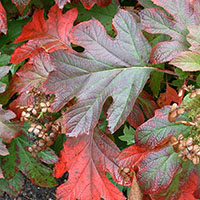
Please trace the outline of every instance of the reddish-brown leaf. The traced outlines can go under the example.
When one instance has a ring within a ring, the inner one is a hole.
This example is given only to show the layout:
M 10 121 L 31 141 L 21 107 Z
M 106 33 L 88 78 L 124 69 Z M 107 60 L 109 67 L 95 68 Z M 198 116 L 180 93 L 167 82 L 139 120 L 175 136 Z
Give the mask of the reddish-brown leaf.
M 29 57 L 31 52 L 35 50 L 38 47 L 43 47 L 46 51 L 51 52 L 58 49 L 67 49 L 71 46 L 68 37 L 68 35 L 73 25 L 74 20 L 77 18 L 78 13 L 76 8 L 71 9 L 64 14 L 62 14 L 62 10 L 60 10 L 56 4 L 50 10 L 48 16 L 48 20 L 45 21 L 44 16 L 44 10 L 39 10 L 34 13 L 32 21 L 28 23 L 24 26 L 21 34 L 15 41 L 16 43 L 24 41 L 29 40 L 27 43 L 16 49 L 12 55 L 11 60 L 12 63 L 16 64 Z
M 20 13 L 22 13 L 25 7 L 29 4 L 30 0 L 12 0 L 12 1 L 16 6 Z
M 76 138 L 70 138 L 65 142 L 64 146 L 64 150 L 61 151 L 61 156 L 59 162 L 55 166 L 55 171 L 56 177 L 60 177 L 64 173 L 67 171 L 69 172 L 69 178 L 65 183 L 58 187 L 57 194 L 57 198 L 61 200 L 69 200 L 73 199 L 86 200 L 98 199 L 103 198 L 107 200 L 121 200 L 125 199 L 122 194 L 106 177 L 105 173 L 108 172 L 113 176 L 113 178 L 118 180 L 118 182 L 123 183 L 119 176 L 118 171 L 118 167 L 115 160 L 119 153 L 119 150 L 115 144 L 105 134 L 97 129 L 89 135 L 83 135 Z
M 6 12 L 1 3 L 0 1 L 0 32 L 4 32 L 2 33 L 7 34 L 7 21 Z
M 181 103 L 183 97 L 179 97 L 177 92 L 175 92 L 177 91 L 168 85 L 170 84 L 167 84 L 166 92 L 165 93 L 161 93 L 157 102 L 157 103 L 159 107 L 163 107 L 167 105 L 169 105 L 173 102 L 175 102 L 179 104 Z
M 145 121 L 145 117 L 149 118 L 148 119 L 154 116 L 154 113 L 158 106 L 153 99 L 147 92 L 143 91 L 139 96 L 136 101 L 134 105 L 132 110 L 127 119 L 130 124 L 135 128 L 136 128 L 141 125 Z

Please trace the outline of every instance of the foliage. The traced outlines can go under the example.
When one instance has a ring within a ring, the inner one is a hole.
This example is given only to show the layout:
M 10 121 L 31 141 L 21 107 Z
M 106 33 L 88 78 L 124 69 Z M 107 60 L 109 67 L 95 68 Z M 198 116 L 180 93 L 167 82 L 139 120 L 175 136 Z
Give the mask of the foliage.
M 200 0 L 141 0 L 137 1 L 121 0 L 52 0 L 48 1 L 28 0 L 1 0 L 0 5 L 0 147 L 0 196 L 5 192 L 11 196 L 16 197 L 22 190 L 25 175 L 32 183 L 42 187 L 53 187 L 58 185 L 56 180 L 68 171 L 69 175 L 66 181 L 57 188 L 57 199 L 81 200 L 90 199 L 120 200 L 128 198 L 149 199 L 169 200 L 196 199 L 200 198 L 200 88 L 200 48 Z M 121 2 L 121 6 L 129 4 L 136 7 L 119 7 Z

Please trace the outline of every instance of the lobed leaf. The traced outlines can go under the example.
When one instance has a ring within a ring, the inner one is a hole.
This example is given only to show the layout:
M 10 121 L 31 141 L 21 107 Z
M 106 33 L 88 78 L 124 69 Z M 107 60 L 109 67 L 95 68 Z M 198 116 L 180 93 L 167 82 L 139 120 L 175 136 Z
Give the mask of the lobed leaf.
M 200 23 L 196 16 L 197 12 L 194 9 L 191 2 L 187 0 L 180 1 L 172 0 L 168 1 L 162 0 L 152 0 L 154 4 L 163 7 L 172 17 L 167 16 L 167 14 L 162 10 L 158 8 L 154 8 L 146 9 L 141 12 L 141 21 L 146 31 L 150 33 L 158 33 L 170 35 L 172 39 L 168 41 L 158 43 L 153 49 L 151 53 L 151 57 L 150 61 L 154 64 L 169 61 L 173 59 L 181 52 L 188 49 L 189 45 L 186 39 L 188 32 L 188 26 L 194 25 Z
M 69 177 L 67 181 L 57 188 L 57 198 L 61 200 L 63 199 L 67 200 L 68 199 L 88 199 L 86 200 L 94 199 L 98 199 L 103 198 L 107 200 L 116 199 L 120 200 L 125 199 L 122 193 L 108 180 L 106 176 L 106 172 L 109 172 L 116 181 L 123 183 L 118 173 L 118 167 L 115 159 L 119 153 L 118 147 L 103 133 L 99 129 L 94 129 L 96 130 L 89 135 L 85 134 L 76 138 L 69 138 L 64 144 L 64 148 L 61 152 L 61 156 L 59 162 L 55 166 L 55 173 L 57 178 L 67 171 L 69 172 Z
M 20 42 L 24 41 L 29 40 L 28 42 L 17 48 L 12 55 L 11 60 L 12 63 L 16 64 L 29 57 L 31 52 L 35 50 L 38 47 L 43 47 L 46 51 L 51 52 L 58 49 L 66 49 L 70 48 L 70 43 L 68 37 L 68 35 L 73 25 L 74 20 L 76 19 L 78 14 L 76 8 L 72 9 L 68 11 L 63 15 L 61 10 L 55 5 L 49 10 L 48 19 L 45 22 L 44 15 L 44 10 L 39 10 L 34 13 L 32 21 L 28 23 L 24 26 L 21 35 L 13 42 Z
M 49 93 L 54 93 L 56 97 L 53 103 L 54 112 L 60 110 L 65 104 L 76 96 L 78 100 L 76 104 L 69 108 L 64 115 L 66 133 L 70 136 L 76 136 L 83 133 L 88 133 L 92 131 L 98 122 L 103 105 L 107 98 L 111 96 L 114 101 L 108 110 L 108 124 L 109 128 L 112 133 L 120 127 L 126 119 L 137 98 L 148 78 L 152 68 L 144 67 L 149 59 L 148 54 L 150 51 L 150 46 L 142 34 L 140 28 L 131 14 L 123 10 L 119 10 L 113 21 L 113 24 L 118 33 L 115 39 L 109 37 L 104 28 L 97 20 L 93 19 L 87 22 L 82 22 L 73 29 L 70 35 L 70 41 L 85 48 L 84 53 L 78 53 L 60 50 L 52 53 L 51 56 L 52 62 L 55 67 L 55 71 L 51 72 L 47 80 L 44 85 Z

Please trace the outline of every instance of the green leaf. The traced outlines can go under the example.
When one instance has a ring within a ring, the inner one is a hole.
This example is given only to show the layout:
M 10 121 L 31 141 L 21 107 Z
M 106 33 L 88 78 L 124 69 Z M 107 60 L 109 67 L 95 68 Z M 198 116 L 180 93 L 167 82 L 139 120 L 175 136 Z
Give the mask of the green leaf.
M 33 183 L 41 187 L 53 187 L 57 185 L 57 183 L 53 176 L 52 175 L 52 170 L 44 165 L 41 164 L 36 158 L 32 157 L 32 156 L 26 149 L 29 144 L 25 136 L 24 135 L 20 135 L 22 136 L 15 138 L 17 147 L 17 155 L 20 162 L 19 164 L 19 168 L 31 181 Z
M 159 110 L 156 110 L 155 115 L 155 116 L 144 123 L 139 127 L 137 129 L 135 134 L 135 138 L 136 144 L 144 148 L 151 149 L 153 149 L 164 143 L 168 142 L 169 138 L 174 135 L 174 136 L 178 136 L 180 133 L 187 134 L 190 129 L 190 127 L 181 124 L 171 123 L 168 120 L 168 115 L 170 107 L 171 106 L 167 106 Z M 181 116 L 183 121 L 187 117 Z
M 118 7 L 118 6 L 115 2 L 115 0 L 113 0 L 111 4 L 104 8 L 100 7 L 96 5 L 93 6 L 90 10 L 86 10 L 81 3 L 72 5 L 71 4 L 67 4 L 66 8 L 71 8 L 76 7 L 78 10 L 78 16 L 77 21 L 79 22 L 83 21 L 87 21 L 93 18 L 93 17 L 101 22 L 102 26 L 103 24 L 109 34 L 113 33 L 112 22 L 112 20 L 117 11 Z
M 157 97 L 158 97 L 158 95 L 160 91 L 161 82 L 163 79 L 163 75 L 164 75 L 163 73 L 158 71 L 155 71 L 151 73 L 150 85 L 151 91 L 152 91 L 154 96 Z M 156 65 L 154 66 L 162 69 L 164 69 L 164 64 L 158 64 L 160 65 Z
M 5 54 L 1 54 L 0 57 L 0 66 L 3 66 L 8 65 L 10 60 L 11 56 Z M 1 40 L 0 39 L 0 41 L 1 41 Z
M 3 172 L 4 178 L 8 180 L 13 178 L 15 176 L 19 169 L 18 168 L 19 160 L 17 160 L 16 153 L 16 140 L 12 140 L 10 144 L 6 146 L 10 146 L 8 147 L 9 155 L 5 156 L 2 156 L 1 159 L 1 167 Z
M 135 143 L 134 136 L 135 131 L 130 125 L 129 127 L 126 125 L 125 124 L 123 131 L 124 135 L 119 137 L 120 140 L 127 142 L 127 145 L 130 145 Z
M 188 51 L 187 51 L 180 53 L 179 56 L 178 56 L 169 63 L 183 70 L 184 71 L 199 71 L 200 69 L 200 55 L 196 53 Z
M 24 184 L 24 180 L 22 175 L 19 171 L 18 173 L 16 173 L 14 177 L 12 179 L 8 180 L 4 179 L 0 179 L 0 192 L 5 192 L 10 195 L 10 196 L 15 197 L 21 192 L 23 184 Z

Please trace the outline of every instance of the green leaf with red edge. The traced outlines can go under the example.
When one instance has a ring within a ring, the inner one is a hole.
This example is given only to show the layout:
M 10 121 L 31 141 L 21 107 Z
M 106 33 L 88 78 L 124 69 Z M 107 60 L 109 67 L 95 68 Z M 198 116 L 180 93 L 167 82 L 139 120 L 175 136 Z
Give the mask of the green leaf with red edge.
M 120 127 L 126 119 L 130 112 L 134 104 L 137 97 L 143 88 L 148 78 L 150 73 L 153 69 L 145 66 L 149 59 L 148 54 L 151 49 L 147 41 L 142 34 L 139 26 L 131 14 L 126 11 L 120 9 L 113 20 L 113 24 L 118 33 L 115 39 L 109 37 L 106 33 L 105 29 L 97 20 L 93 19 L 87 22 L 83 22 L 74 27 L 70 35 L 71 42 L 84 47 L 85 51 L 83 53 L 79 53 L 68 51 L 57 51 L 50 54 L 52 62 L 55 67 L 55 71 L 51 72 L 47 80 L 44 84 L 48 93 L 54 93 L 56 97 L 52 104 L 54 111 L 60 110 L 65 104 L 76 96 L 77 98 L 77 103 L 68 109 L 64 115 L 66 134 L 72 136 L 76 136 L 83 133 L 88 133 L 92 131 L 98 122 L 103 105 L 107 98 L 111 96 L 114 100 L 112 105 L 108 108 L 108 123 L 109 129 L 112 133 Z
M 153 99 L 147 92 L 143 91 L 139 96 L 136 101 L 134 105 L 132 110 L 127 119 L 130 124 L 135 128 L 136 128 L 141 125 L 145 121 L 145 117 L 149 118 L 148 119 L 154 116 L 154 113 L 158 106 Z
M 67 200 L 68 199 L 88 199 L 86 200 L 103 198 L 107 200 L 116 199 L 120 200 L 125 199 L 122 193 L 118 190 L 116 186 L 112 185 L 110 181 L 106 178 L 106 172 L 109 172 L 115 180 L 122 184 L 122 181 L 118 173 L 118 166 L 115 160 L 119 153 L 120 152 L 118 148 L 111 139 L 107 137 L 104 133 L 97 129 L 89 135 L 85 134 L 76 138 L 69 138 L 64 144 L 64 148 L 61 152 L 60 160 L 55 166 L 55 174 L 57 178 L 67 171 L 69 172 L 69 177 L 67 181 L 57 188 L 57 198 L 61 200 L 63 199 Z
M 15 138 L 16 142 L 16 152 L 18 160 L 20 163 L 18 164 L 19 170 L 23 172 L 30 180 L 32 183 L 37 185 L 41 187 L 53 187 L 57 185 L 57 183 L 53 176 L 52 175 L 52 170 L 39 162 L 39 160 L 33 157 L 32 156 L 27 150 L 27 148 L 29 145 L 29 144 L 26 137 L 24 135 L 20 135 L 22 136 Z
M 12 179 L 16 174 L 19 170 L 18 164 L 19 166 L 19 161 L 16 155 L 16 140 L 12 140 L 10 144 L 7 145 L 9 153 L 9 155 L 1 157 L 1 166 L 3 174 L 6 180 Z
M 44 50 L 39 48 L 35 52 L 31 54 L 31 57 L 29 61 L 19 69 L 15 75 L 14 75 L 6 92 L 1 95 L 1 102 L 2 100 L 4 104 L 5 103 L 7 102 L 9 98 L 17 92 L 22 96 L 17 99 L 17 103 L 20 105 L 27 105 L 27 100 L 31 99 L 31 95 L 26 93 L 26 91 L 28 91 L 34 87 L 40 88 L 42 90 L 41 84 L 45 81 L 49 73 L 49 72 L 53 70 L 53 66 L 51 63 L 49 56 Z
M 24 180 L 22 174 L 19 172 L 17 172 L 13 178 L 9 180 L 4 179 L 0 179 L 0 193 L 3 192 L 5 192 L 11 196 L 14 197 L 18 196 L 19 192 L 20 194 L 24 183 Z
M 138 164 L 139 171 L 137 175 L 138 182 L 145 194 L 146 193 L 155 193 L 168 187 L 172 181 L 175 174 L 177 174 L 181 166 L 180 160 L 177 156 L 178 154 L 174 152 L 173 147 L 169 146 L 167 146 L 161 149 L 156 149 L 153 151 L 148 153 L 142 161 Z
M 7 18 L 5 9 L 3 7 L 1 1 L 0 4 L 0 32 L 4 32 L 2 33 L 7 34 Z
M 151 194 L 152 199 L 159 200 L 187 200 L 189 199 L 194 200 L 199 198 L 200 196 L 199 189 L 198 189 L 200 185 L 199 170 L 200 172 L 199 167 L 200 165 L 194 166 L 192 162 L 188 161 L 189 162 L 183 163 L 182 167 L 182 171 L 173 178 L 173 180 L 170 185 L 166 190 L 162 190 L 156 192 L 158 193 Z
M 189 45 L 186 39 L 188 32 L 187 27 L 193 25 L 199 24 L 199 20 L 196 16 L 197 12 L 193 7 L 192 3 L 188 0 L 177 1 L 173 0 L 168 1 L 162 0 L 152 0 L 155 4 L 164 8 L 173 18 L 167 16 L 165 12 L 158 8 L 154 8 L 146 9 L 141 12 L 141 20 L 144 27 L 147 32 L 152 33 L 157 33 L 170 35 L 172 39 L 168 41 L 158 43 L 153 49 L 151 55 L 150 61 L 155 64 L 158 63 L 169 61 L 176 57 L 179 53 L 188 49 Z
M 16 6 L 20 13 L 22 13 L 25 7 L 29 4 L 30 0 L 12 0 L 12 1 Z
M 168 115 L 170 107 L 171 106 L 167 106 L 163 108 L 162 109 L 156 110 L 155 115 L 154 117 L 150 119 L 139 127 L 137 129 L 135 133 L 135 138 L 136 144 L 140 146 L 141 147 L 148 149 L 153 149 L 164 144 L 168 142 L 171 136 L 177 136 L 181 133 L 186 134 L 190 129 L 190 127 L 181 124 L 171 123 L 168 120 Z M 184 116 L 182 116 L 182 119 L 184 119 Z
M 68 35 L 78 14 L 76 8 L 71 9 L 64 14 L 62 14 L 62 10 L 60 10 L 56 4 L 49 10 L 48 18 L 45 22 L 44 15 L 44 10 L 39 10 L 34 13 L 32 21 L 28 23 L 24 26 L 21 35 L 13 42 L 20 42 L 24 41 L 29 40 L 28 42 L 17 48 L 12 55 L 11 60 L 12 63 L 16 64 L 29 57 L 32 52 L 38 47 L 43 47 L 46 51 L 51 52 L 58 49 L 66 49 L 70 48 L 70 43 L 68 37 Z

